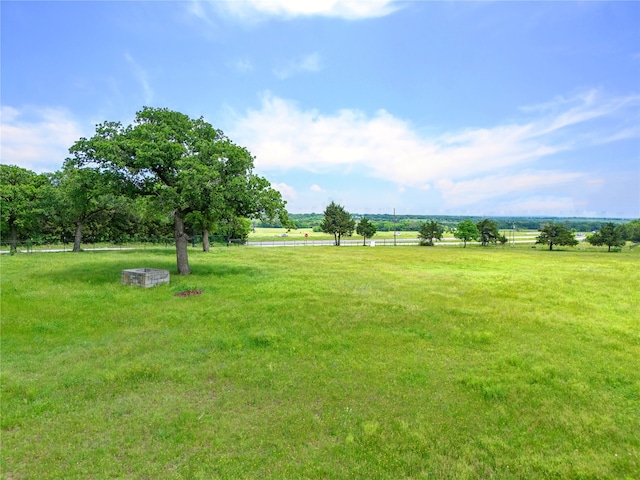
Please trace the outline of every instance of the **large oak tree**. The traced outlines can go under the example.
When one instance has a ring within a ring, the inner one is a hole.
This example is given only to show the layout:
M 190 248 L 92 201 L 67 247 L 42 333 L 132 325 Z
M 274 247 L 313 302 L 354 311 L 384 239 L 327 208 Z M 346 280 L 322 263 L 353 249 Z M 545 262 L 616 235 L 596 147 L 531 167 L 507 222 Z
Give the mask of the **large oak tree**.
M 201 118 L 193 119 L 184 114 L 164 108 L 145 107 L 136 114 L 134 124 L 124 127 L 118 122 L 107 122 L 97 125 L 95 135 L 89 139 L 82 138 L 71 147 L 72 161 L 78 166 L 92 164 L 126 178 L 130 194 L 154 196 L 158 207 L 173 215 L 178 274 L 191 273 L 188 261 L 188 236 L 185 226 L 185 218 L 192 213 L 199 212 L 212 218 L 266 215 L 271 217 L 278 216 L 285 222 L 289 222 L 280 193 L 272 189 L 268 180 L 253 174 L 254 159 L 247 149 L 236 145 L 223 134 Z

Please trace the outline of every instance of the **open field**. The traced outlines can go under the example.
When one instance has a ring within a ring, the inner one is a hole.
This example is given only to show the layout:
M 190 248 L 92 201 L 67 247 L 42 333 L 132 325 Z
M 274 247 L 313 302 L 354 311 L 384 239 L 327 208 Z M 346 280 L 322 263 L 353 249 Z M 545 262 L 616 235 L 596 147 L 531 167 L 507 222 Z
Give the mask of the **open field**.
M 302 241 L 306 240 L 310 242 L 317 240 L 333 240 L 333 235 L 320 232 L 313 232 L 312 228 L 304 228 L 288 230 L 281 228 L 268 228 L 256 227 L 254 231 L 249 234 L 248 242 L 287 241 Z M 540 232 L 536 230 L 521 230 L 516 232 L 517 239 L 522 239 L 529 240 L 533 243 Z M 398 239 L 417 239 L 418 231 L 398 231 L 396 234 Z M 394 231 L 385 232 L 381 231 L 376 233 L 372 240 L 392 240 L 394 237 Z M 343 237 L 344 240 L 351 240 L 362 243 L 363 238 L 355 233 L 350 237 Z M 446 232 L 443 239 L 445 241 L 456 240 L 450 232 Z M 511 230 L 500 230 L 504 235 L 511 239 Z
M 91 478 L 391 478 L 583 478 L 640 479 L 640 248 L 610 254 L 602 249 L 460 248 L 313 248 L 299 249 L 215 248 L 210 254 L 190 250 L 191 277 L 176 276 L 174 250 L 162 249 L 1 256 L 1 470 L 4 479 Z M 138 267 L 168 268 L 172 273 L 171 284 L 148 289 L 120 286 L 120 270 Z M 173 293 L 201 288 L 201 296 L 177 297 Z

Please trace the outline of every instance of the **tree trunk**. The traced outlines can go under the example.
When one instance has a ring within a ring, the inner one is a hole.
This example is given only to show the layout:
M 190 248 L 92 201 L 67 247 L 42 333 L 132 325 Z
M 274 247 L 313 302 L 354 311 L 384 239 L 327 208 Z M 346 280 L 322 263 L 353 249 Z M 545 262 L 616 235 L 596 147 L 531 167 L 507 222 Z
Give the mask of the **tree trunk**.
M 174 215 L 174 236 L 176 243 L 176 250 L 178 274 L 183 275 L 187 275 L 191 273 L 188 261 L 188 237 L 185 231 L 184 219 L 181 213 L 177 212 Z
M 363 236 L 363 246 L 366 246 L 366 237 Z
M 210 252 L 209 234 L 209 230 L 207 229 L 203 229 L 202 236 L 202 244 L 203 252 Z
M 76 226 L 76 230 L 74 240 L 73 252 L 80 252 L 81 242 L 82 238 L 82 234 L 84 225 L 82 221 L 78 220 Z
M 554 243 L 550 241 L 549 244 L 549 250 L 552 251 L 553 244 Z
M 466 248 L 466 244 L 467 242 L 465 238 L 464 241 L 464 247 L 462 248 Z
M 15 225 L 11 225 L 9 239 L 10 237 L 10 252 L 16 253 L 17 249 L 17 240 L 18 234 L 17 229 Z

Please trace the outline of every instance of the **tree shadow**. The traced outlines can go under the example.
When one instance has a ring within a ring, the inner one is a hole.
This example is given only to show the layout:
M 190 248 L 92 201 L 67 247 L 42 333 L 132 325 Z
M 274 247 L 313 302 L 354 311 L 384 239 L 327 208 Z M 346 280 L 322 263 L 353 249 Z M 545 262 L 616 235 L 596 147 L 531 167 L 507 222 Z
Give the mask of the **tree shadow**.
M 190 261 L 191 275 L 178 275 L 174 253 L 170 255 L 145 255 L 138 251 L 127 251 L 123 250 L 115 257 L 112 252 L 81 252 L 80 255 L 91 255 L 91 261 L 70 263 L 52 271 L 58 283 L 85 283 L 89 285 L 111 284 L 120 283 L 122 270 L 128 269 L 149 268 L 168 270 L 172 280 L 180 278 L 195 284 L 200 279 L 221 278 L 243 276 L 254 278 L 260 275 L 260 269 L 255 267 L 231 265 L 220 263 L 203 263 L 201 258 Z M 95 258 L 104 255 L 104 262 L 95 262 Z

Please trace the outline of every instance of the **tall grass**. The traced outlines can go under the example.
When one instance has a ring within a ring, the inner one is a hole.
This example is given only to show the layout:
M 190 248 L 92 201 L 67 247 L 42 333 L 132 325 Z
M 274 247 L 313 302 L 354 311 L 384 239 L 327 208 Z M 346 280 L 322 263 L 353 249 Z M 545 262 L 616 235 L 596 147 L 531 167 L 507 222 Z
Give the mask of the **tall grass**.
M 220 248 L 209 254 L 191 251 L 192 276 L 175 276 L 174 252 L 163 250 L 16 255 L 2 260 L 2 337 L 1 342 L 2 472 L 5 478 L 507 478 L 640 478 L 640 252 L 548 251 L 520 248 L 316 248 L 298 249 Z M 139 267 L 168 268 L 172 273 L 171 284 L 147 289 L 119 285 L 121 269 Z M 174 292 L 202 288 L 200 297 L 174 297 Z

